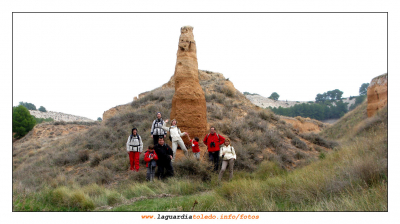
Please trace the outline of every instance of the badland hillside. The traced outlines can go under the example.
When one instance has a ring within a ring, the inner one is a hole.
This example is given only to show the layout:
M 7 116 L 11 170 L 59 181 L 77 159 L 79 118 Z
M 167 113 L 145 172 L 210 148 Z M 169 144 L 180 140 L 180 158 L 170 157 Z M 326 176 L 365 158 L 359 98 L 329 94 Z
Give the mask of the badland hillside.
M 333 126 L 303 117 L 291 118 L 275 115 L 272 111 L 255 106 L 221 74 L 197 69 L 196 44 L 192 36 L 193 27 L 182 27 L 179 41 L 175 73 L 167 83 L 151 91 L 141 94 L 132 103 L 111 108 L 103 114 L 103 123 L 57 122 L 38 125 L 27 135 L 13 144 L 13 211 L 218 211 L 387 211 L 387 106 L 380 104 L 374 106 L 375 112 L 368 117 L 366 102 L 345 116 Z M 181 130 L 201 139 L 209 127 L 214 126 L 219 134 L 230 138 L 237 155 L 233 180 L 229 182 L 224 178 L 221 183 L 208 162 L 205 145 L 200 140 L 201 158 L 199 162 L 190 154 L 186 158 L 179 149 L 174 164 L 175 176 L 166 180 L 145 181 L 146 171 L 142 152 L 139 172 L 129 172 L 129 160 L 126 150 L 126 142 L 132 127 L 136 127 L 145 147 L 153 143 L 149 133 L 157 111 L 161 112 L 164 119 L 177 119 Z M 196 126 L 196 117 L 200 122 L 201 129 L 189 129 Z M 185 117 L 185 111 L 189 111 L 189 118 Z
M 174 165 L 176 173 L 175 177 L 165 182 L 157 180 L 153 183 L 145 183 L 145 169 L 141 169 L 139 173 L 128 172 L 129 160 L 126 153 L 125 142 L 132 126 L 137 126 L 146 146 L 150 144 L 150 126 L 157 110 L 169 116 L 174 92 L 173 78 L 164 85 L 141 95 L 130 104 L 117 107 L 115 115 L 104 120 L 103 124 L 92 124 L 49 123 L 39 125 L 29 134 L 13 145 L 13 210 L 77 211 L 86 210 L 134 210 L 157 211 L 166 210 L 185 211 L 192 209 L 195 198 L 199 203 L 194 210 L 202 211 L 219 209 L 222 204 L 229 210 L 354 210 L 386 210 L 387 152 L 387 109 L 371 118 L 366 117 L 366 102 L 344 117 L 334 127 L 311 119 L 282 117 L 254 105 L 242 94 L 222 74 L 199 70 L 198 74 L 200 83 L 206 97 L 208 125 L 216 126 L 218 133 L 232 139 L 232 144 L 237 150 L 238 158 L 235 165 L 235 176 L 232 182 L 219 185 L 215 174 L 208 171 L 205 157 L 199 162 L 181 157 Z M 343 201 L 343 193 L 349 191 L 354 200 L 354 204 L 349 205 Z M 371 190 L 376 202 L 365 202 L 371 199 L 362 192 Z M 368 159 L 355 159 L 354 153 L 360 153 Z M 361 152 L 349 151 L 355 143 Z M 366 148 L 359 145 L 364 143 L 365 138 L 371 144 Z M 160 203 L 156 207 L 148 205 L 146 201 Z M 255 202 L 269 194 L 262 204 Z M 206 149 L 205 145 L 201 145 L 202 156 Z M 303 203 L 312 200 L 312 205 Z M 356 205 L 361 200 L 364 206 Z M 369 138 L 374 134 L 380 137 Z M 248 193 L 248 186 L 253 186 Z M 287 186 L 289 179 L 292 184 Z

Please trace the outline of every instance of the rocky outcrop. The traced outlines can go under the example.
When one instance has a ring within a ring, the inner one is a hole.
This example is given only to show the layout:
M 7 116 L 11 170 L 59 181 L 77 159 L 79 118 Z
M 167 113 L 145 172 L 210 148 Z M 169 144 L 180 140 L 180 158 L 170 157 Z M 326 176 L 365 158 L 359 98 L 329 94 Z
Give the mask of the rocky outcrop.
M 79 121 L 90 122 L 94 122 L 94 120 L 84 117 L 77 116 L 63 113 L 50 111 L 46 112 L 43 112 L 35 110 L 29 110 L 30 114 L 37 118 L 51 118 L 55 120 L 53 121 L 63 121 L 68 122 Z
M 199 75 L 195 40 L 193 34 L 193 27 L 187 26 L 181 27 L 181 31 L 177 54 L 177 58 L 174 76 L 174 82 L 175 92 L 172 101 L 172 107 L 170 115 L 170 119 L 176 119 L 181 130 L 189 133 L 190 137 L 199 137 L 201 140 L 207 131 L 207 115 L 205 95 L 199 83 Z M 188 144 L 188 138 L 184 136 L 183 140 Z
M 388 103 L 387 100 L 388 96 L 387 95 L 387 86 L 388 78 L 387 74 L 386 74 L 373 78 L 368 88 L 367 93 L 367 113 L 368 117 L 369 117 L 373 116 L 376 112 L 377 111 L 382 108 Z
M 125 104 L 127 105 L 120 105 L 112 108 L 108 110 L 103 113 L 103 121 L 105 121 L 112 117 L 116 116 L 116 115 L 121 113 L 125 111 L 129 106 L 129 104 Z

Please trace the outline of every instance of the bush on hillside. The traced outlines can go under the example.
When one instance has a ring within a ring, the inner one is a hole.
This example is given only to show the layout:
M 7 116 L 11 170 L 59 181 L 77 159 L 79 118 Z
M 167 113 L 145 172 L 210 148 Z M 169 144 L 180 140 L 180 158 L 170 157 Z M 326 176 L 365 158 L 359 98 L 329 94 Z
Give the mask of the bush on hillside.
M 275 92 L 274 92 L 270 95 L 271 96 L 267 98 L 274 100 L 275 100 L 275 101 L 279 99 L 280 95 Z
M 162 89 L 160 88 L 148 93 L 144 96 L 132 102 L 131 105 L 134 108 L 139 108 L 148 104 L 150 100 L 151 101 L 161 102 L 164 101 L 168 101 L 168 103 L 172 104 L 172 98 L 174 94 L 175 90 L 173 89 Z
M 359 92 L 360 96 L 367 95 L 367 91 L 369 86 L 369 83 L 363 83 L 359 89 Z
M 52 124 L 57 125 L 65 125 L 68 124 L 64 121 L 56 121 Z
M 376 115 L 372 117 L 366 119 L 357 126 L 356 130 L 355 135 L 359 135 L 362 133 L 364 133 L 376 128 L 380 125 L 385 125 L 387 126 L 388 119 L 387 106 L 385 106 L 385 107 L 378 111 Z
M 309 150 L 309 148 L 305 142 L 301 141 L 298 137 L 294 137 L 291 141 L 292 145 L 294 145 L 294 146 L 303 150 Z
M 269 122 L 275 122 L 280 120 L 280 118 L 274 114 L 275 113 L 268 109 L 265 109 L 258 113 L 258 115 L 260 118 Z
M 188 178 L 193 178 L 194 180 L 198 180 L 207 181 L 211 180 L 212 166 L 210 163 L 206 162 L 200 162 L 193 158 L 184 158 L 182 159 L 177 161 L 173 164 L 176 176 Z
M 356 108 L 356 107 L 364 102 L 367 96 L 365 95 L 362 95 L 355 97 L 356 99 L 354 104 L 349 107 L 349 109 L 350 111 Z
M 45 122 L 54 122 L 54 119 L 52 118 L 36 118 L 35 116 L 36 124 L 39 124 Z
M 89 160 L 89 154 L 87 150 L 78 151 L 76 151 L 71 150 L 66 152 L 60 153 L 53 159 L 53 164 L 58 166 L 71 165 L 72 165 L 85 162 L 85 161 Z
M 16 138 L 20 138 L 24 136 L 31 130 L 32 130 L 36 123 L 35 117 L 31 115 L 29 111 L 23 106 L 21 105 L 13 109 L 12 126 L 12 132 L 17 133 L 13 136 Z
M 23 101 L 19 102 L 19 105 L 23 106 L 29 110 L 36 110 L 36 106 L 34 104 L 26 102 L 21 102 Z
M 44 198 L 44 201 L 50 204 L 61 207 L 65 207 L 71 209 L 79 209 L 83 211 L 89 211 L 94 209 L 95 207 L 94 203 L 90 198 L 90 197 L 83 192 L 79 190 L 71 190 L 64 186 L 62 186 L 50 191 Z
M 322 137 L 318 134 L 312 132 L 310 133 L 304 133 L 300 134 L 301 137 L 305 139 L 314 144 L 328 148 L 332 149 L 337 146 L 338 146 L 338 143 L 335 141 L 327 140 Z
M 46 108 L 42 106 L 39 107 L 41 108 L 37 109 L 42 112 L 47 112 Z
M 223 93 L 226 96 L 231 98 L 235 96 L 235 91 L 230 88 L 223 83 L 219 85 L 218 85 L 215 87 L 217 92 Z

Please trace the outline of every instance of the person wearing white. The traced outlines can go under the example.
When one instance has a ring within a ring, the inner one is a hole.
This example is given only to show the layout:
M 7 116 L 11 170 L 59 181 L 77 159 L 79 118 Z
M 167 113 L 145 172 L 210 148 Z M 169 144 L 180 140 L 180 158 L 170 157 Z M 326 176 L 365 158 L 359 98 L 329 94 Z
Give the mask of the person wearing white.
M 132 134 L 128 137 L 128 140 L 126 144 L 127 152 L 129 156 L 130 160 L 130 170 L 138 172 L 139 170 L 139 158 L 140 154 L 143 150 L 143 143 L 141 138 L 137 133 L 137 128 L 133 128 L 132 130 Z
M 230 181 L 233 177 L 233 172 L 234 160 L 236 160 L 236 154 L 234 149 L 230 144 L 230 139 L 228 138 L 226 138 L 223 146 L 221 147 L 220 152 L 220 157 L 222 157 L 223 158 L 221 170 L 219 174 L 219 180 L 220 182 L 228 164 L 229 162 L 229 170 L 230 174 L 229 179 Z
M 166 137 L 166 133 L 162 128 L 164 122 L 162 118 L 161 112 L 157 112 L 157 119 L 154 120 L 152 124 L 151 131 L 151 136 L 153 139 L 153 143 L 154 145 L 158 144 L 158 139 L 161 137 Z
M 172 139 L 171 138 L 172 144 L 173 157 L 171 161 L 172 162 L 174 162 L 175 157 L 178 144 L 184 152 L 186 157 L 188 153 L 188 152 L 186 147 L 181 137 L 181 136 L 188 135 L 186 132 L 183 132 L 183 134 L 177 126 L 177 122 L 174 118 L 171 122 L 171 127 L 167 127 L 166 124 L 167 122 L 168 124 L 168 118 L 164 123 L 162 128 L 167 132 L 169 131 L 169 133 Z

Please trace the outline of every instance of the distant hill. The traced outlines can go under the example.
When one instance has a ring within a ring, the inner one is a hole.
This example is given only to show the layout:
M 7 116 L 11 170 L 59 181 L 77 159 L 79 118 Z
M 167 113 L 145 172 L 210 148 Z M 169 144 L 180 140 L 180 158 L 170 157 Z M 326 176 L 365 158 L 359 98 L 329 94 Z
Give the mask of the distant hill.
M 259 95 L 246 95 L 247 100 L 248 99 L 254 104 L 260 107 L 265 108 L 271 107 L 274 108 L 278 108 L 279 106 L 285 108 L 291 107 L 297 104 L 301 104 L 303 103 L 310 104 L 310 102 L 315 103 L 315 101 L 295 101 L 277 100 L 273 100 L 263 96 Z M 355 103 L 355 98 L 349 99 L 351 98 L 344 98 L 341 100 L 345 103 L 348 103 L 348 108 Z
M 73 115 L 63 113 L 59 112 L 55 112 L 51 111 L 43 112 L 36 110 L 29 110 L 30 114 L 37 118 L 51 118 L 55 120 L 53 121 L 59 121 L 72 122 L 76 121 L 89 122 L 94 122 L 96 121 L 85 117 L 84 117 Z

